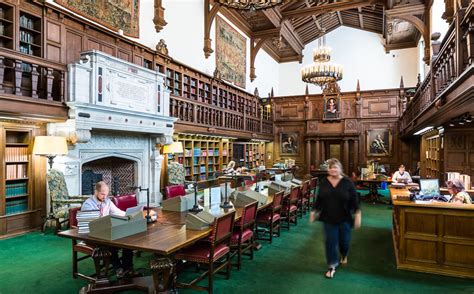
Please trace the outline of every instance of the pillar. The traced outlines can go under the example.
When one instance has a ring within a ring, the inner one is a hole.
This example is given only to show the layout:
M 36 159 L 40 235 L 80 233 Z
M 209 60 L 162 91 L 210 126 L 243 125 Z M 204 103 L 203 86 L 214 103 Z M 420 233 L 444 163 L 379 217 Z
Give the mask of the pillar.
M 343 156 L 344 160 L 343 167 L 344 165 L 344 170 L 346 174 L 349 173 L 349 140 L 345 138 L 344 140 L 343 138 Z
M 311 156 L 311 140 L 307 139 L 309 140 L 306 140 L 306 160 L 307 172 L 310 173 Z
M 356 139 L 354 141 L 354 168 L 357 170 L 359 163 L 359 141 L 360 140 Z
M 317 139 L 316 138 L 315 155 L 316 153 L 315 160 L 316 169 L 318 169 L 321 162 L 320 145 L 320 141 L 321 140 Z
M 321 142 L 321 162 L 324 162 L 326 160 L 325 147 L 325 142 L 323 139 Z

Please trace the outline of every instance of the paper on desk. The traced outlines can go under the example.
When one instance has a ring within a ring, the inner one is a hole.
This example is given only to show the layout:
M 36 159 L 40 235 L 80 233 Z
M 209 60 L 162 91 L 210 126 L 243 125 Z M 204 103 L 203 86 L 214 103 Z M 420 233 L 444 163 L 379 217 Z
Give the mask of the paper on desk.
M 221 188 L 219 187 L 212 187 L 210 193 L 210 202 L 211 206 L 213 204 L 220 203 L 221 201 Z
M 204 188 L 204 206 L 207 207 L 209 206 L 211 202 L 210 195 L 211 195 L 210 188 L 206 188 L 205 190 Z

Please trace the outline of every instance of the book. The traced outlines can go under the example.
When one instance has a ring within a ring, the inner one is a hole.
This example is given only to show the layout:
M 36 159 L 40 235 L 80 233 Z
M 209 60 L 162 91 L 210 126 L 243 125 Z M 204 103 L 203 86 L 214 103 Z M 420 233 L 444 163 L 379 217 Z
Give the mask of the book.
M 188 213 L 186 216 L 186 229 L 195 230 L 205 230 L 209 228 L 214 221 L 215 220 L 215 216 L 210 213 L 206 211 L 202 211 L 197 214 Z
M 100 218 L 100 211 L 98 210 L 93 210 L 89 211 L 78 211 L 76 217 L 78 229 L 78 233 L 81 234 L 87 234 L 90 232 L 89 229 L 89 223 L 99 218 Z

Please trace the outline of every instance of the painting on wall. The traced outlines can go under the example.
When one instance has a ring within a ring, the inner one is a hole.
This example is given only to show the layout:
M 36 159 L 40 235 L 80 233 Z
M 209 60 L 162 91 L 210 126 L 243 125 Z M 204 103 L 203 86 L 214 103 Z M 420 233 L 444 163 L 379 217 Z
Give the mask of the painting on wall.
M 245 88 L 246 82 L 246 38 L 237 31 L 221 18 L 217 16 L 216 25 L 216 68 L 220 74 L 221 78 L 234 84 L 242 88 Z
M 125 35 L 136 38 L 139 38 L 139 0 L 104 0 L 88 1 L 66 0 L 54 0 L 60 5 L 108 28 L 117 31 L 122 30 Z
M 298 144 L 299 134 L 297 133 L 281 133 L 280 136 L 280 154 L 285 155 L 297 155 L 298 153 Z
M 340 118 L 340 97 L 338 96 L 332 96 L 328 97 L 325 97 L 324 106 L 324 117 L 322 117 L 326 120 L 335 120 Z
M 373 129 L 367 131 L 367 139 L 366 143 L 367 149 L 367 156 L 390 156 L 392 151 L 392 135 L 390 129 Z

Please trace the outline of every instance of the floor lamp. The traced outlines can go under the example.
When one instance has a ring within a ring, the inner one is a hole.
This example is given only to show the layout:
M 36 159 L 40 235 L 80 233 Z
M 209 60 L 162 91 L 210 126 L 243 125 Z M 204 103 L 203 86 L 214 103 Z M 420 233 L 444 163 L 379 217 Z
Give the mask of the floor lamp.
M 59 155 L 67 155 L 68 151 L 66 137 L 56 136 L 36 136 L 33 149 L 33 154 L 45 157 L 48 159 L 49 169 L 52 169 L 55 157 Z M 49 213 L 46 217 L 42 227 L 44 232 L 45 225 L 51 220 L 59 221 L 54 215 L 53 206 L 53 199 L 52 194 L 53 193 L 49 192 L 50 206 Z

